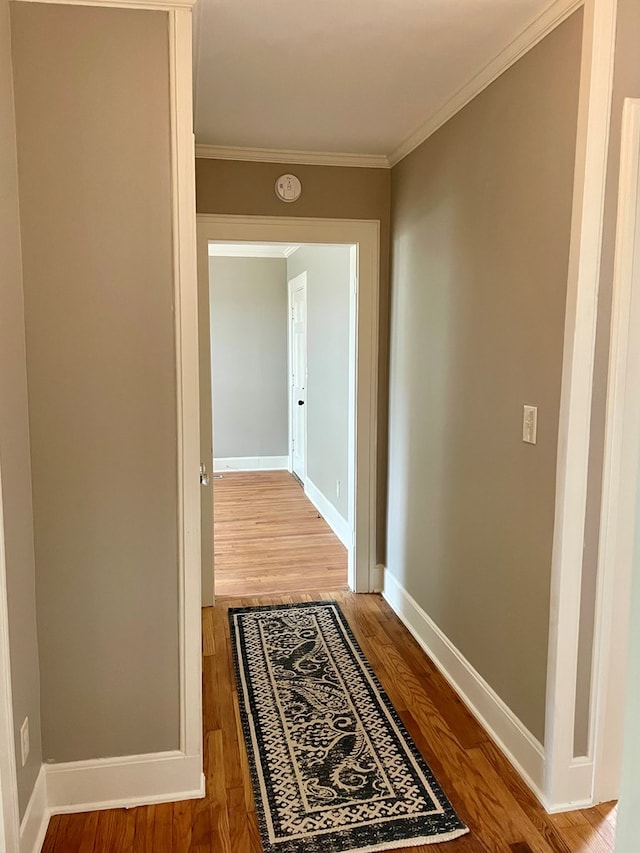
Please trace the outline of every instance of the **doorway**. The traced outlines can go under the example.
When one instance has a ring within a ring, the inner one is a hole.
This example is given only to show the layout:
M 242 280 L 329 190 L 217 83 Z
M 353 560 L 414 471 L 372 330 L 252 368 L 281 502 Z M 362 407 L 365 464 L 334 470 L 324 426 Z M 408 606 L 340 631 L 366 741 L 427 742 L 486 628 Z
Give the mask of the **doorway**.
M 208 325 L 209 309 L 208 269 L 209 244 L 213 242 L 276 243 L 282 245 L 333 245 L 354 246 L 350 253 L 353 276 L 351 295 L 354 307 L 352 318 L 354 342 L 349 390 L 354 402 L 350 416 L 348 452 L 353 460 L 352 487 L 339 486 L 343 500 L 351 506 L 352 546 L 349 550 L 348 583 L 350 589 L 360 592 L 375 591 L 380 585 L 376 565 L 375 520 L 377 397 L 377 353 L 379 286 L 379 222 L 363 220 L 337 220 L 199 215 L 198 220 L 198 255 L 202 458 L 213 471 L 214 450 L 211 411 L 215 412 L 217 403 L 211 394 L 211 343 Z M 203 605 L 211 605 L 214 599 L 213 518 L 212 487 L 205 498 L 203 494 L 203 574 L 202 579 Z
M 346 588 L 349 557 L 353 549 L 353 438 L 353 346 L 352 316 L 356 269 L 352 263 L 353 246 L 338 244 L 289 244 L 208 242 L 213 430 L 213 467 L 215 591 L 221 595 L 272 594 Z

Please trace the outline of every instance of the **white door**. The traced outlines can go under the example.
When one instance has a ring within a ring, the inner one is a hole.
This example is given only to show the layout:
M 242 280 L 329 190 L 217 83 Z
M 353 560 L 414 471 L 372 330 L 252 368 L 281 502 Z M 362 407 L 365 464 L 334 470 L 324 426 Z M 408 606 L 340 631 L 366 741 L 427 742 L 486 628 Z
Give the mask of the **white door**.
M 291 368 L 290 385 L 291 461 L 292 472 L 304 483 L 306 474 L 306 396 L 307 372 L 307 306 L 306 302 L 307 292 L 306 272 L 289 282 L 290 294 L 290 364 Z

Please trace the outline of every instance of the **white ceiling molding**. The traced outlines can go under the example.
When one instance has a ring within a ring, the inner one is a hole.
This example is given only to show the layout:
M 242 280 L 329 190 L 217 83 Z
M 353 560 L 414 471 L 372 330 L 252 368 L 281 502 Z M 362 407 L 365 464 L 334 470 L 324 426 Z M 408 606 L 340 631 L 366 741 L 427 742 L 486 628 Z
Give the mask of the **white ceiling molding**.
M 299 245 L 269 244 L 244 243 L 240 242 L 228 243 L 222 243 L 210 242 L 208 246 L 208 253 L 210 257 L 264 258 L 287 258 L 294 254 L 300 247 Z
M 388 160 L 392 168 L 419 146 L 480 93 L 582 5 L 585 0 L 556 0 L 547 9 L 532 22 L 505 48 L 490 62 L 480 70 L 399 146 L 389 155 Z
M 195 145 L 196 158 L 258 162 L 279 163 L 287 165 L 293 164 L 390 169 L 389 160 L 386 155 L 342 153 L 286 150 L 277 150 L 257 148 L 231 147 L 208 145 Z

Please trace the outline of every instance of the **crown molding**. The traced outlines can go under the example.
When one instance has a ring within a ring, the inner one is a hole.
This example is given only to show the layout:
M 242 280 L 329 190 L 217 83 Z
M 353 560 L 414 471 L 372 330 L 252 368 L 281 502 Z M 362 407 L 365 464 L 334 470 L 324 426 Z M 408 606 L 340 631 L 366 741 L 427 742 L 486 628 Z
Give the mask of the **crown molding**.
M 156 10 L 169 11 L 179 9 L 191 9 L 195 4 L 197 0 L 18 0 L 18 2 L 33 2 L 62 5 L 93 6 L 109 7 L 144 10 Z
M 326 152 L 236 147 L 197 144 L 195 148 L 196 158 L 256 162 L 279 163 L 287 165 L 292 164 L 371 168 L 390 169 L 389 158 L 385 155 L 340 153 Z
M 491 61 L 477 72 L 472 78 L 451 97 L 447 99 L 437 111 L 418 128 L 388 156 L 389 165 L 393 167 L 413 151 L 480 93 L 582 5 L 585 0 L 556 0 L 535 19 L 505 48 Z

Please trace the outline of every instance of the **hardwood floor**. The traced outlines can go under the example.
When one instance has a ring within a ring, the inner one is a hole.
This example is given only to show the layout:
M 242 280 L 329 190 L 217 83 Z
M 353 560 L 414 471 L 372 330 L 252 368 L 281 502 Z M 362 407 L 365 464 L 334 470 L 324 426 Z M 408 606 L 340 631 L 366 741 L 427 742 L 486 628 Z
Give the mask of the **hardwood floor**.
M 289 593 L 321 589 L 347 589 L 347 553 L 344 547 L 305 495 L 298 481 L 286 471 L 268 472 L 225 472 L 221 479 L 214 479 L 214 534 L 215 592 L 217 596 Z
M 137 808 L 52 817 L 43 850 L 47 853 L 170 853 L 257 853 L 261 850 L 234 683 L 227 612 L 227 607 L 336 598 L 340 602 L 354 633 L 402 719 L 457 810 L 470 829 L 470 835 L 441 845 L 407 848 L 408 853 L 538 853 L 613 853 L 615 805 L 549 817 L 380 596 L 356 595 L 340 590 L 332 593 L 310 591 L 302 594 L 218 599 L 216 607 L 203 610 L 203 722 L 207 792 L 206 799 Z

